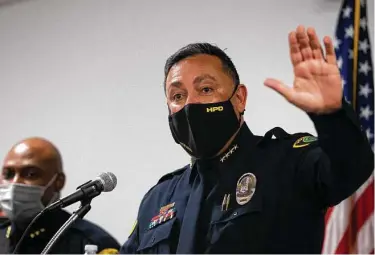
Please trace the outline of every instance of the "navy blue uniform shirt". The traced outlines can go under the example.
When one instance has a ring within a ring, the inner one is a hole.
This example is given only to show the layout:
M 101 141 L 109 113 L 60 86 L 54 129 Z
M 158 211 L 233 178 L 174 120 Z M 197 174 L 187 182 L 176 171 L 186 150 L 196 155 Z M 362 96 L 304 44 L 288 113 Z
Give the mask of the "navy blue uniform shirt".
M 120 244 L 107 232 L 95 224 L 83 219 L 78 219 L 58 240 L 50 251 L 50 254 L 84 254 L 84 248 L 86 244 L 98 245 L 98 253 L 117 253 L 120 248 Z M 22 254 L 40 254 L 53 236 L 68 219 L 72 215 L 63 210 L 58 210 L 47 213 L 34 223 L 21 245 L 17 253 Z M 13 253 L 15 247 L 27 226 L 27 224 L 23 224 L 22 226 L 17 226 L 9 221 L 0 225 L 0 254 L 6 254 Z
M 283 253 L 320 253 L 324 235 L 324 217 L 327 207 L 337 204 L 352 194 L 368 179 L 374 168 L 374 155 L 365 135 L 361 130 L 353 110 L 345 103 L 342 109 L 330 115 L 309 115 L 314 124 L 318 134 L 318 139 L 306 133 L 287 134 L 282 128 L 274 128 L 262 136 L 253 135 L 245 122 L 236 137 L 225 152 L 212 160 L 196 160 L 184 167 L 161 178 L 157 184 L 146 194 L 141 202 L 135 227 L 128 239 L 121 248 L 120 253 Z

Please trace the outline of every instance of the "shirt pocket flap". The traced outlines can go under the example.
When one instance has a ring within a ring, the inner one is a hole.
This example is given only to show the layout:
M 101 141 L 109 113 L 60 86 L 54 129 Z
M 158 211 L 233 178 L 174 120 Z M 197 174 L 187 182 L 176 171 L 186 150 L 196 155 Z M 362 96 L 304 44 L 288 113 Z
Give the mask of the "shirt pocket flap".
M 141 239 L 141 241 L 137 251 L 139 251 L 152 247 L 156 245 L 162 241 L 167 239 L 170 237 L 174 223 L 176 219 L 177 218 L 174 218 L 170 220 L 153 228 L 146 231 Z
M 260 194 L 258 194 L 252 198 L 247 204 L 234 208 L 224 212 L 219 209 L 221 208 L 217 208 L 217 209 L 213 211 L 212 220 L 212 224 L 223 223 L 230 221 L 248 214 L 260 212 L 262 211 L 262 200 Z

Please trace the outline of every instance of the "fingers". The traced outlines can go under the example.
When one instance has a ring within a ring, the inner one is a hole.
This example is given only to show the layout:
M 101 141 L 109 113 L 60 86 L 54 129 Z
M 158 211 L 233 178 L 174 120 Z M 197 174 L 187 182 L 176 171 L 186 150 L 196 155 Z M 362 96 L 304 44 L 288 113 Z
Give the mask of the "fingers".
M 324 59 L 323 49 L 322 48 L 316 33 L 314 28 L 309 28 L 307 29 L 307 33 L 309 40 L 310 46 L 312 50 L 312 52 L 314 59 Z
M 309 37 L 308 37 L 304 27 L 301 25 L 299 26 L 298 26 L 296 31 L 296 35 L 300 50 L 304 60 L 308 60 L 313 58 L 313 54 L 312 49 L 310 45 Z
M 326 36 L 323 40 L 325 46 L 326 56 L 327 63 L 336 65 L 336 56 L 332 39 L 330 37 Z
M 287 86 L 280 81 L 275 79 L 271 79 L 269 78 L 264 81 L 264 85 L 274 90 L 278 93 L 282 95 L 287 101 L 292 102 L 293 102 L 293 100 L 294 90 L 291 88 Z
M 296 33 L 297 32 L 291 32 L 289 35 L 289 41 L 290 53 L 291 61 L 294 67 L 295 66 L 299 64 L 299 63 L 303 61 L 303 57 L 301 53 L 299 45 L 297 40 Z
M 323 60 L 327 60 L 328 63 L 332 64 L 336 64 L 336 58 L 333 44 L 331 38 L 327 37 L 324 38 L 324 43 L 326 51 L 326 57 L 325 59 L 323 48 L 321 44 L 314 28 L 309 28 L 308 27 L 306 31 L 303 25 L 299 25 L 296 30 L 289 34 L 289 41 L 291 61 L 294 66 L 300 63 L 305 60 L 314 59 Z

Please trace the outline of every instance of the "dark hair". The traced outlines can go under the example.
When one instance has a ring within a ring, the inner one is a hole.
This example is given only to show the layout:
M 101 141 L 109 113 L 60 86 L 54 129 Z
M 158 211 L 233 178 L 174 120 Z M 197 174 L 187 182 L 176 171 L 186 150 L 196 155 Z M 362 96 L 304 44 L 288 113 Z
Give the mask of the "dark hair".
M 226 53 L 218 47 L 208 43 L 193 43 L 187 45 L 180 49 L 168 58 L 165 65 L 164 70 L 164 92 L 166 89 L 166 79 L 171 68 L 175 64 L 184 59 L 195 55 L 202 54 L 206 54 L 218 57 L 221 61 L 223 66 L 223 70 L 231 77 L 236 88 L 240 84 L 239 76 L 235 67 L 232 61 Z

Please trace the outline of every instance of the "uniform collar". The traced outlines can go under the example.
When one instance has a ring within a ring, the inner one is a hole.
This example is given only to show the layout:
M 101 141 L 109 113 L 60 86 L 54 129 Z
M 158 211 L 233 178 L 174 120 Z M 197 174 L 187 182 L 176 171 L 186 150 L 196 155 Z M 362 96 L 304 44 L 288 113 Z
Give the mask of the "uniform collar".
M 249 128 L 245 121 L 240 128 L 236 136 L 225 151 L 217 156 L 213 158 L 209 159 L 199 159 L 191 158 L 191 162 L 190 166 L 194 172 L 197 167 L 200 169 L 205 169 L 209 168 L 215 170 L 225 170 L 234 163 L 237 162 L 241 155 L 251 153 L 251 150 L 257 146 L 260 137 L 254 135 Z
M 68 219 L 70 215 L 66 211 L 62 210 L 57 210 L 48 212 L 38 219 L 29 230 L 28 235 L 31 238 L 33 238 L 45 235 L 45 232 L 51 233 L 52 232 L 47 230 L 51 230 L 56 231 L 62 224 L 64 222 Z M 31 218 L 27 221 L 21 222 L 17 222 L 8 221 L 3 223 L 2 227 L 8 227 L 6 233 L 6 238 L 13 237 L 17 238 L 20 237 L 26 229 L 28 225 L 32 220 Z

